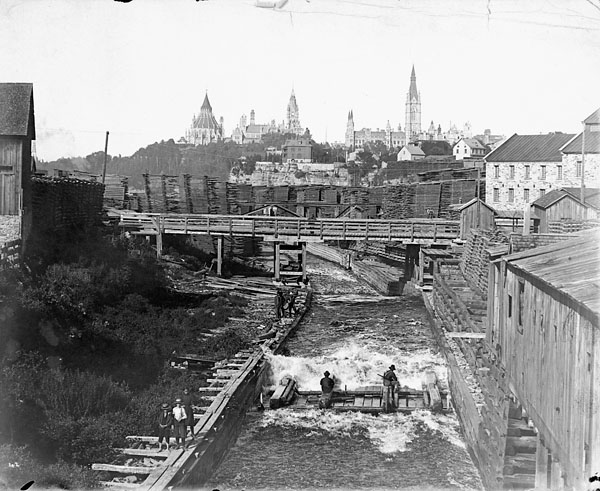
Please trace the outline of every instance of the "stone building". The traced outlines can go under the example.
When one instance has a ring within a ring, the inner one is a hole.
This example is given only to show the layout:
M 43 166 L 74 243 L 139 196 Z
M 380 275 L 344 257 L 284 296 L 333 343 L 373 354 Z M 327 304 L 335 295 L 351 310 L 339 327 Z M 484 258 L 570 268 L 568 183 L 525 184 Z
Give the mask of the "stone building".
M 347 127 L 345 137 L 345 144 L 347 148 L 355 149 L 361 147 L 365 144 L 380 142 L 384 144 L 389 148 L 401 147 L 406 142 L 405 134 L 402 130 L 399 124 L 397 130 L 392 130 L 389 120 L 388 121 L 385 130 L 379 129 L 373 130 L 370 128 L 364 128 L 356 132 L 352 109 L 348 114 Z
M 497 210 L 516 211 L 523 211 L 525 204 L 529 204 L 552 189 L 568 186 L 577 186 L 576 169 L 566 169 L 561 150 L 576 135 L 561 133 L 551 133 L 544 135 L 519 135 L 515 134 L 485 157 L 486 173 L 486 201 Z
M 415 69 L 413 64 L 411 75 L 409 90 L 407 94 L 405 108 L 405 125 L 406 141 L 411 142 L 420 138 L 421 132 L 421 102 L 420 93 L 417 89 Z
M 293 89 L 288 103 L 286 117 L 287 115 L 286 126 L 285 131 L 299 135 L 303 134 L 303 129 L 300 123 L 299 114 L 299 108 L 295 96 L 294 89 Z
M 565 182 L 564 186 L 581 187 L 583 182 L 584 187 L 600 188 L 600 109 L 597 109 L 583 121 L 584 131 L 580 133 L 565 145 L 561 149 L 562 155 L 563 174 Z
M 186 132 L 185 139 L 187 143 L 195 145 L 205 145 L 219 140 L 223 138 L 223 118 L 218 122 L 213 114 L 211 105 L 206 94 L 199 115 L 194 115 L 191 127 Z
M 312 146 L 308 139 L 299 139 L 297 140 L 288 140 L 283 146 L 283 153 L 282 158 L 283 162 L 288 162 L 292 161 L 297 162 L 312 162 Z

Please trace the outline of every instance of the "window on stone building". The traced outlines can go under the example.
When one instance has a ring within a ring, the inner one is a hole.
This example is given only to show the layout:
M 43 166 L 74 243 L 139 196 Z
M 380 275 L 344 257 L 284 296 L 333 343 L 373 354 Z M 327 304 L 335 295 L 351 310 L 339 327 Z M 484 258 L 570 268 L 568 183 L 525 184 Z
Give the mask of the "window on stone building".
M 544 189 L 540 189 L 539 192 L 539 196 L 541 197 L 545 195 L 546 194 L 546 190 Z
M 530 202 L 529 201 L 530 194 L 530 190 L 528 189 L 524 189 L 523 192 L 523 198 L 526 203 Z
M 525 179 L 530 179 L 530 167 L 529 165 L 525 165 Z
M 582 162 L 579 158 L 576 163 L 576 177 L 581 177 L 582 175 L 582 166 L 583 168 Z
M 540 179 L 542 180 L 546 180 L 546 167 L 547 166 L 543 165 L 541 167 Z
M 494 168 L 494 178 L 499 178 L 500 176 L 500 172 L 499 165 L 495 165 Z
M 562 180 L 563 178 L 563 167 L 562 165 L 558 165 L 557 168 L 557 178 L 558 180 Z
M 514 179 L 515 175 L 515 167 L 514 165 L 510 165 L 509 168 L 509 177 L 510 179 Z
M 509 188 L 508 193 L 508 201 L 512 203 L 513 201 L 514 203 L 514 188 Z
M 493 202 L 499 202 L 499 188 L 494 188 L 493 191 Z

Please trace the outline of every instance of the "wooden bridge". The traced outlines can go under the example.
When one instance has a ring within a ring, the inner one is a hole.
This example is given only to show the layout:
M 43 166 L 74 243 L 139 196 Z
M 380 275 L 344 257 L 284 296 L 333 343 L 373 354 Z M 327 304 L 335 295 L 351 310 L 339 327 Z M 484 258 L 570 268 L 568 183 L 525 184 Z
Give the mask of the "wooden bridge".
M 221 276 L 224 237 L 240 237 L 257 238 L 274 243 L 274 276 L 277 281 L 285 272 L 281 271 L 281 259 L 280 248 L 281 244 L 290 244 L 298 247 L 298 252 L 301 257 L 301 271 L 289 273 L 306 279 L 306 244 L 334 240 L 351 240 L 396 241 L 415 244 L 438 242 L 448 242 L 457 238 L 460 233 L 460 222 L 435 219 L 376 220 L 372 219 L 309 219 L 301 217 L 260 216 L 252 215 L 175 214 L 140 213 L 114 210 L 119 219 L 119 226 L 134 234 L 155 236 L 158 257 L 162 255 L 162 238 L 164 234 L 189 235 L 209 235 L 217 237 L 217 274 Z
M 135 233 L 145 235 L 174 234 L 194 234 L 223 236 L 254 237 L 272 241 L 317 242 L 328 240 L 378 240 L 411 242 L 415 243 L 454 239 L 458 237 L 460 225 L 458 221 L 431 219 L 377 220 L 369 219 L 317 219 L 240 215 L 163 214 L 119 212 L 120 220 L 119 225 Z

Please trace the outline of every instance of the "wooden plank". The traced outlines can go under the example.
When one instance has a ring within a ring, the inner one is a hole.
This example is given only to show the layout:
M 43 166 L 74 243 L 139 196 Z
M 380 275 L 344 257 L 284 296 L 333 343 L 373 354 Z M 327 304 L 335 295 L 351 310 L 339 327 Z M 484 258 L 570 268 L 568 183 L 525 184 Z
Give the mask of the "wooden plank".
M 446 336 L 450 338 L 455 338 L 476 339 L 485 339 L 486 337 L 486 333 L 482 332 L 452 332 L 450 331 L 445 333 Z
M 153 471 L 159 467 L 157 466 L 148 467 L 136 466 L 130 466 L 110 464 L 94 463 L 92 466 L 92 470 L 101 471 L 107 471 L 120 473 L 125 474 L 149 474 Z
M 159 452 L 158 449 L 150 449 L 128 448 L 117 448 L 116 450 L 125 455 L 138 456 L 157 458 L 165 458 L 169 455 L 164 452 Z
M 100 481 L 100 484 L 105 487 L 117 488 L 122 489 L 130 489 L 139 488 L 141 483 L 120 482 L 118 481 Z

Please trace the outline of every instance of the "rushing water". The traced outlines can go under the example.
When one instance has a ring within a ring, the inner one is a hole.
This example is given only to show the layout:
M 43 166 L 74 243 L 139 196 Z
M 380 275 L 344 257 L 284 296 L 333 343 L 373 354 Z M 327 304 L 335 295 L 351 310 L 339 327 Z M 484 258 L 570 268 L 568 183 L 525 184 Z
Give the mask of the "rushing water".
M 467 451 L 454 414 L 436 415 L 426 411 L 417 411 L 411 414 L 382 414 L 377 416 L 360 413 L 341 413 L 318 409 L 302 411 L 281 409 L 248 413 L 241 435 L 209 483 L 210 488 L 235 489 L 482 489 L 481 481 Z M 400 384 L 419 389 L 425 370 L 434 370 L 442 386 L 446 386 L 447 377 L 444 359 L 435 352 L 433 340 L 427 322 L 425 307 L 419 297 L 380 297 L 350 274 L 328 263 L 311 258 L 310 274 L 315 292 L 312 308 L 295 335 L 287 344 L 290 356 L 271 356 L 273 386 L 285 375 L 292 375 L 303 390 L 318 390 L 323 371 L 328 370 L 335 377 L 336 387 L 349 389 L 381 383 L 380 375 L 394 362 Z

